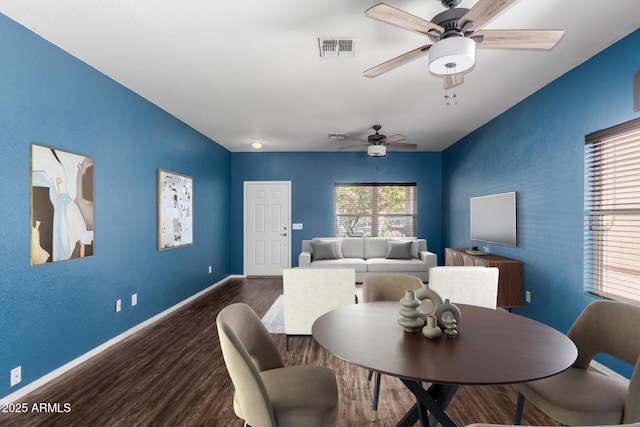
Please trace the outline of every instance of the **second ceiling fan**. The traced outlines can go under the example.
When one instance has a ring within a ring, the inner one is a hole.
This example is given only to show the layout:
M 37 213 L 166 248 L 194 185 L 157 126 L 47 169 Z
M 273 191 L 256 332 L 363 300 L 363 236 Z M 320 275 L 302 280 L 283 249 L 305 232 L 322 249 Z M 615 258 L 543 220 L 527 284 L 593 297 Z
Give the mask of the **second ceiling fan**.
M 367 154 L 371 157 L 382 157 L 386 155 L 386 148 L 388 147 L 398 149 L 413 149 L 417 148 L 417 144 L 401 142 L 407 140 L 406 136 L 399 134 L 388 136 L 379 133 L 382 125 L 373 125 L 372 129 L 376 132 L 368 136 L 366 140 L 361 138 L 356 137 L 345 134 L 329 134 L 329 138 L 342 140 L 343 139 L 357 141 L 361 143 L 359 144 L 345 147 L 341 147 L 341 149 L 349 149 L 367 147 Z
M 365 11 L 366 16 L 419 34 L 429 38 L 432 42 L 364 71 L 364 77 L 376 77 L 428 54 L 430 56 L 429 69 L 434 75 L 442 76 L 445 90 L 463 84 L 465 71 L 469 70 L 475 63 L 475 48 L 534 49 L 549 50 L 555 46 L 564 35 L 564 30 L 545 30 L 541 29 L 525 30 L 482 30 L 483 27 L 518 0 L 480 0 L 470 9 L 457 7 L 462 0 L 440 0 L 442 5 L 448 9 L 434 17 L 429 21 L 383 3 L 378 4 Z

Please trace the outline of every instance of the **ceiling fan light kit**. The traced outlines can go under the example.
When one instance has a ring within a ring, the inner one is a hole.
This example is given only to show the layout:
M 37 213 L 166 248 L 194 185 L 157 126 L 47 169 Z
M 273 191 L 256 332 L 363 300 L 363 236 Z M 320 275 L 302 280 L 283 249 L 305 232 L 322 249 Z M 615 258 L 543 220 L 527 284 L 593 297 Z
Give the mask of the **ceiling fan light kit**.
M 478 0 L 470 9 L 457 7 L 462 0 L 438 0 L 446 10 L 433 17 L 430 21 L 383 3 L 371 7 L 365 11 L 365 16 L 396 26 L 421 35 L 429 39 L 430 43 L 412 50 L 367 70 L 362 73 L 366 77 L 376 77 L 424 56 L 429 55 L 429 69 L 432 74 L 442 77 L 445 91 L 463 83 L 463 74 L 475 65 L 476 47 L 500 49 L 537 49 L 546 50 L 551 49 L 563 38 L 564 30 L 485 30 L 482 28 L 519 0 Z
M 382 157 L 386 156 L 386 147 L 383 145 L 372 145 L 368 146 L 367 151 L 368 156 L 373 157 Z
M 464 72 L 471 68 L 475 63 L 476 43 L 472 39 L 464 37 L 451 37 L 442 40 L 432 46 L 429 53 L 429 69 L 431 73 L 442 76 L 448 74 Z

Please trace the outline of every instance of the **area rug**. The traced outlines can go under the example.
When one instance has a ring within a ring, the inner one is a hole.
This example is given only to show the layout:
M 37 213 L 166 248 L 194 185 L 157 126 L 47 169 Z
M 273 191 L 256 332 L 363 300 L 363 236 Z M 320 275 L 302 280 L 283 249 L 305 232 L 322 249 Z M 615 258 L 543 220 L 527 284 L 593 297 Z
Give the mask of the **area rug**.
M 284 298 L 282 294 L 277 297 L 277 298 L 273 304 L 262 318 L 261 320 L 271 334 L 285 334 L 284 323 Z M 362 299 L 362 285 L 356 285 L 356 290 L 355 294 L 360 302 Z

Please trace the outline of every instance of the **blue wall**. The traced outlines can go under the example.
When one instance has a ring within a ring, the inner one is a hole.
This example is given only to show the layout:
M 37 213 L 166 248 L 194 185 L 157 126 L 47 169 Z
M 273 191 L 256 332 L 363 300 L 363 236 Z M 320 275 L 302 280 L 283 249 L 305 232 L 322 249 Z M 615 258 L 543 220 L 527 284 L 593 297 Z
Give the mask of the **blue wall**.
M 228 250 L 230 214 L 230 199 L 230 153 L 162 110 L 0 14 L 0 185 L 5 195 L 0 235 L 0 398 L 57 368 L 145 320 L 227 276 L 231 270 Z M 93 157 L 95 162 L 95 257 L 33 267 L 29 265 L 30 253 L 30 146 L 32 142 Z M 157 251 L 157 167 L 192 176 L 194 181 L 194 242 L 192 246 L 164 251 Z M 9 388 L 9 370 L 22 365 L 22 384 Z M 114 311 L 115 299 L 123 299 L 123 309 L 119 314 Z M 139 302 L 136 307 L 130 307 L 130 295 L 138 292 Z M 208 274 L 208 265 L 213 265 L 213 274 Z
M 416 232 L 419 237 L 426 238 L 429 250 L 438 254 L 439 260 L 442 260 L 441 207 L 441 153 L 425 152 L 414 153 L 394 152 L 383 158 L 370 158 L 363 152 L 327 153 L 309 152 L 290 153 L 232 153 L 232 211 L 236 213 L 232 220 L 232 270 L 236 273 L 243 273 L 243 181 L 292 181 L 291 219 L 293 223 L 303 223 L 303 231 L 292 230 L 292 266 L 297 266 L 297 258 L 301 248 L 301 240 L 316 237 L 332 236 L 334 232 L 334 182 L 417 182 L 418 219 Z
M 517 218 L 518 247 L 490 245 L 493 253 L 524 260 L 525 289 L 532 292 L 532 302 L 517 312 L 545 322 L 565 332 L 579 313 L 594 298 L 583 291 L 584 138 L 586 134 L 638 117 L 633 111 L 633 76 L 640 68 L 640 29 L 558 79 L 443 152 L 443 229 L 445 245 L 451 247 L 467 247 L 473 244 L 486 245 L 481 242 L 471 242 L 469 235 L 469 197 L 511 191 L 517 191 Z M 626 367 L 611 365 L 624 371 Z

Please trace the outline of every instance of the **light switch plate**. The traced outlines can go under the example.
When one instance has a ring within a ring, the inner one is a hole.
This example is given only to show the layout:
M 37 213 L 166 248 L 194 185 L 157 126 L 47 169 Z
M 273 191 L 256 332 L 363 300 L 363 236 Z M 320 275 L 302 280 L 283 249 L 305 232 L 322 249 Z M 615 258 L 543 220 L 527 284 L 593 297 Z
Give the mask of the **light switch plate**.
M 292 230 L 303 230 L 303 224 L 301 223 L 293 223 L 292 226 Z

